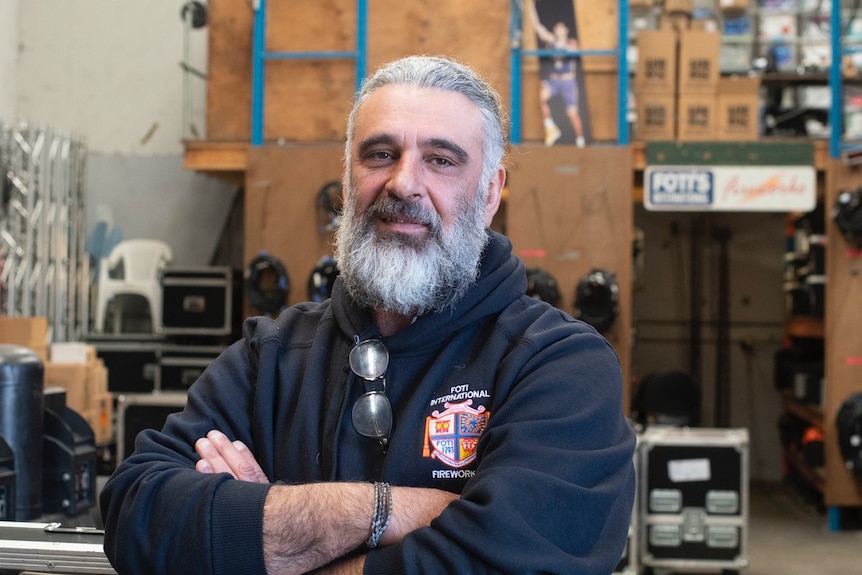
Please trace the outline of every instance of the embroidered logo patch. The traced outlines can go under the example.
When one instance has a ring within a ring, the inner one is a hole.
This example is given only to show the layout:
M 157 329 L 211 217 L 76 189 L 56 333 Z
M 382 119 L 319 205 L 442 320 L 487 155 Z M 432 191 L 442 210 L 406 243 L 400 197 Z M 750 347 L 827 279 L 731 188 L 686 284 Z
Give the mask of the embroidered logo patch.
M 474 460 L 476 456 L 476 448 L 479 438 L 486 428 L 490 414 L 483 405 L 476 409 L 472 408 L 472 399 L 459 403 L 445 403 L 446 411 L 435 410 L 430 417 L 426 417 L 425 441 L 423 456 L 438 459 L 449 467 L 458 468 L 464 467 Z

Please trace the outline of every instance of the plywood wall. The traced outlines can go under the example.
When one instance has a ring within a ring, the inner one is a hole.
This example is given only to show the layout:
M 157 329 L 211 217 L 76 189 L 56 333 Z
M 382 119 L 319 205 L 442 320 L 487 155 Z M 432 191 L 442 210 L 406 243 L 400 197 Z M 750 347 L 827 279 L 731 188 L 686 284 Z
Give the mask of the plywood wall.
M 827 217 L 827 233 L 828 237 L 826 267 L 827 279 L 825 299 L 825 337 L 826 367 L 823 405 L 826 476 L 824 500 L 828 506 L 862 506 L 862 483 L 844 467 L 838 444 L 835 423 L 837 414 L 844 399 L 852 393 L 862 392 L 862 322 L 859 317 L 862 306 L 862 252 L 846 242 L 831 217 Z M 862 188 L 862 169 L 844 166 L 839 160 L 832 160 L 827 171 L 826 202 L 827 214 L 836 201 L 841 190 Z
M 508 104 L 510 100 L 510 3 L 455 0 L 376 0 L 368 3 L 367 54 L 369 71 L 388 61 L 409 54 L 446 54 L 471 64 L 491 82 Z M 268 141 L 316 142 L 341 140 L 356 82 L 353 60 L 270 60 L 265 64 L 264 139 Z M 248 141 L 250 136 L 252 30 L 254 17 L 250 0 L 209 0 L 209 60 L 207 102 L 207 139 L 214 141 Z M 268 2 L 266 49 L 272 52 L 293 51 L 304 52 L 353 51 L 356 39 L 356 0 L 292 0 Z M 600 140 L 616 139 L 616 77 L 613 57 L 585 57 L 587 95 L 594 138 Z M 616 47 L 617 0 L 574 1 L 583 49 L 606 49 Z M 538 67 L 527 58 L 520 86 L 524 100 L 521 112 L 523 141 L 540 141 L 543 136 L 538 101 Z
M 341 145 L 328 145 L 282 146 L 265 146 L 250 148 L 245 182 L 244 261 L 251 262 L 262 250 L 279 259 L 287 270 L 291 286 L 287 303 L 292 304 L 309 299 L 307 284 L 309 275 L 320 258 L 331 254 L 332 234 L 320 229 L 316 202 L 319 190 L 326 184 L 341 177 L 343 149 Z
M 631 281 L 633 222 L 631 151 L 621 147 L 588 147 L 583 149 L 526 145 L 512 149 L 509 176 L 506 229 L 516 252 L 528 267 L 539 267 L 553 275 L 558 283 L 562 299 L 560 307 L 571 314 L 575 314 L 574 303 L 576 285 L 579 279 L 593 268 L 601 268 L 614 274 L 620 287 L 619 314 L 613 326 L 605 335 L 614 347 L 622 363 L 625 381 L 629 382 L 629 368 L 631 353 Z

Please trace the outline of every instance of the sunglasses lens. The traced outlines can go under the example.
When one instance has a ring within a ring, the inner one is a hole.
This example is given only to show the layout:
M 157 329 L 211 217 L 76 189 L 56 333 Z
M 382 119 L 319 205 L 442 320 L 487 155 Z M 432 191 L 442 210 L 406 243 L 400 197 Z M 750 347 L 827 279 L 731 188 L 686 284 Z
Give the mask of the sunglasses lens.
M 383 439 L 389 436 L 392 425 L 392 413 L 390 403 L 383 393 L 376 391 L 371 391 L 362 395 L 354 405 L 352 412 L 352 421 L 357 432 L 361 435 L 372 438 Z
M 385 373 L 388 366 L 389 356 L 388 351 L 381 341 L 375 339 L 371 339 L 360 342 L 351 349 L 349 356 L 349 364 L 353 372 L 364 379 L 372 381 L 380 377 Z

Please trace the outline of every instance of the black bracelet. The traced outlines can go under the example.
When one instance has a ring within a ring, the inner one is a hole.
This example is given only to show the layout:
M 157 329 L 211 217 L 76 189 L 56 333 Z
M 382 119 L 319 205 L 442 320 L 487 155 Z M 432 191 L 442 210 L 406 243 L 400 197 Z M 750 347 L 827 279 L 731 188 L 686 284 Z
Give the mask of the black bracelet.
M 374 489 L 374 509 L 371 524 L 371 532 L 366 544 L 369 548 L 376 548 L 380 538 L 387 528 L 390 521 L 392 510 L 392 499 L 391 488 L 389 483 L 373 481 Z

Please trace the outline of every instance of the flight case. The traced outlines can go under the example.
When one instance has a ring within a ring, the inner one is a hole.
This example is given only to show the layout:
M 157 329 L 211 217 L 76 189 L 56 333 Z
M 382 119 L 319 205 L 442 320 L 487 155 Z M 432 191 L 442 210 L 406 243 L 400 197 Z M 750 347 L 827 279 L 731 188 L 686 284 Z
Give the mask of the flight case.
M 185 405 L 187 397 L 185 393 L 177 392 L 167 392 L 163 393 L 135 394 L 122 394 L 117 396 L 116 421 L 117 440 L 116 445 L 116 460 L 118 464 L 134 451 L 134 441 L 139 432 L 146 428 L 161 429 L 168 415 L 182 410 Z
M 162 275 L 162 333 L 169 335 L 229 335 L 233 329 L 233 270 L 227 266 L 183 268 L 167 268 Z
M 747 547 L 748 519 L 749 437 L 746 429 L 651 427 L 645 430 L 640 439 L 639 513 L 641 562 L 644 566 L 675 570 L 738 570 L 748 566 Z
M 99 529 L 75 527 L 66 528 L 57 523 L 25 522 L 14 522 L 0 521 L 0 570 L 17 570 L 32 574 L 50 573 L 73 574 L 109 574 L 116 575 L 103 550 L 104 532 Z

